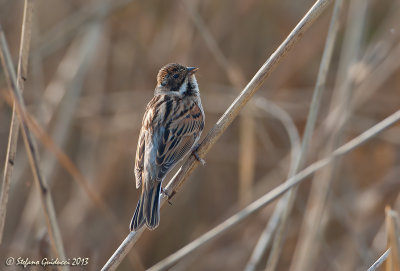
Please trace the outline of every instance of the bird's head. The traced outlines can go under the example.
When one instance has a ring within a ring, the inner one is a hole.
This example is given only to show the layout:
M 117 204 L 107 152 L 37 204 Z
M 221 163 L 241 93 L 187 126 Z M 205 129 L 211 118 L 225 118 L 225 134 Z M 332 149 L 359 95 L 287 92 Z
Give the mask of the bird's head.
M 157 76 L 157 84 L 156 91 L 165 93 L 171 92 L 171 94 L 180 95 L 195 95 L 199 93 L 197 82 L 194 73 L 199 69 L 192 67 L 186 67 L 182 65 L 174 63 L 170 63 L 161 68 Z

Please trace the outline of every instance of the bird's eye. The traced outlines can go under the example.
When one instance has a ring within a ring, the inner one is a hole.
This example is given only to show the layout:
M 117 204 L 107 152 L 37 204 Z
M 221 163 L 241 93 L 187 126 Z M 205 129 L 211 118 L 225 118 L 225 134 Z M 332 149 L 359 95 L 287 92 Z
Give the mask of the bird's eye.
M 176 80 L 179 76 L 179 74 L 176 74 L 173 76 Z
M 167 82 L 165 81 L 167 80 L 165 80 L 161 82 L 161 86 L 165 86 Z

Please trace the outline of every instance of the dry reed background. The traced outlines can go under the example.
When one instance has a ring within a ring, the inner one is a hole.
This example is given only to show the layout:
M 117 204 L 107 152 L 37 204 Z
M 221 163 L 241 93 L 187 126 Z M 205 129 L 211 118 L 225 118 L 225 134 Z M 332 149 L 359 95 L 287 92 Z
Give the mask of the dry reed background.
M 206 113 L 205 135 L 246 84 L 312 5 L 315 1 L 256 1 L 252 0 L 222 1 L 87 1 L 33 0 L 32 38 L 24 99 L 32 118 L 28 121 L 35 135 L 45 132 L 37 137 L 42 173 L 50 186 L 66 257 L 90 257 L 89 266 L 81 270 L 99 270 L 127 235 L 129 222 L 139 194 L 134 185 L 133 166 L 137 138 L 145 105 L 152 96 L 157 70 L 167 62 L 178 62 L 199 67 L 198 80 Z M 117 270 L 145 270 L 225 220 L 285 180 L 296 159 L 292 154 L 298 143 L 293 126 L 303 135 L 334 6 L 330 5 L 304 35 L 259 90 L 254 100 L 232 124 L 206 156 L 207 165 L 197 169 L 173 200 L 173 205 L 162 208 L 160 228 L 152 232 L 146 231 Z M 396 211 L 400 210 L 399 153 L 400 131 L 398 123 L 313 176 L 299 186 L 287 224 L 280 232 L 284 242 L 278 259 L 274 265 L 270 245 L 256 257 L 256 270 L 264 270 L 268 260 L 268 270 L 300 270 L 367 270 L 391 246 L 384 270 L 392 270 L 390 264 L 398 267 L 398 220 Z M 326 156 L 338 147 L 400 109 L 400 4 L 397 0 L 344 1 L 339 18 L 340 25 L 314 131 L 303 166 Z M 54 256 L 37 190 L 22 139 L 18 144 L 9 193 L 3 238 L 0 248 L 0 265 L 8 256 L 36 258 Z M 275 202 L 183 259 L 171 270 L 244 270 L 251 270 L 250 257 L 276 206 Z M 0 19 L 15 65 L 18 59 L 24 1 L 1 0 Z M 12 102 L 3 67 L 0 74 L 0 165 L 5 164 L 12 109 Z

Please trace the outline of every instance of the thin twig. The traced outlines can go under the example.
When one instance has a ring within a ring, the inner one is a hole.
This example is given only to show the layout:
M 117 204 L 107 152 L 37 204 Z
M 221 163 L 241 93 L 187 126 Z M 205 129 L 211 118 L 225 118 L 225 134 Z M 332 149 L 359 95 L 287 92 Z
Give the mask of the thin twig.
M 170 267 L 179 260 L 208 242 L 214 239 L 246 218 L 257 211 L 266 206 L 282 195 L 293 187 L 299 184 L 315 172 L 329 164 L 337 158 L 353 150 L 372 138 L 376 135 L 400 120 L 400 109 L 394 113 L 361 134 L 335 150 L 328 156 L 313 163 L 292 177 L 288 179 L 283 183 L 249 205 L 214 228 L 201 236 L 149 269 L 150 271 L 163 270 Z
M 7 210 L 6 210 L 8 199 L 9 188 L 14 166 L 15 157 L 17 148 L 17 142 L 19 131 L 19 121 L 16 115 L 15 104 L 13 106 L 10 128 L 7 151 L 4 170 L 3 180 L 0 195 L 0 245 L 2 242 L 3 233 L 6 215 Z M 33 0 L 25 0 L 23 19 L 22 26 L 20 46 L 18 66 L 17 77 L 17 86 L 23 93 L 24 89 L 24 82 L 27 77 L 27 73 L 32 27 L 32 20 L 34 4 Z
M 378 258 L 374 264 L 370 267 L 369 267 L 367 271 L 373 271 L 377 270 L 378 267 L 381 266 L 382 263 L 386 260 L 389 255 L 391 251 L 390 247 L 389 249 L 386 250 L 384 254 L 382 254 L 382 256 Z
M 21 128 L 27 153 L 28 155 L 35 181 L 40 193 L 50 238 L 55 255 L 62 260 L 66 259 L 62 240 L 56 217 L 54 206 L 50 191 L 39 167 L 39 155 L 35 141 L 28 127 L 26 117 L 26 107 L 20 90 L 17 84 L 17 79 L 3 29 L 0 24 L 0 43 L 2 64 L 3 64 L 5 74 L 8 82 L 15 102 L 17 115 L 21 123 Z M 68 266 L 59 267 L 60 269 L 69 270 Z
M 332 0 L 318 0 L 302 19 L 285 40 L 263 65 L 241 93 L 235 100 L 214 126 L 202 142 L 197 152 L 199 156 L 203 158 L 236 117 L 244 106 L 260 87 L 265 80 L 280 62 L 286 54 L 301 37 L 304 33 L 313 23 L 325 9 Z M 165 188 L 167 194 L 172 198 L 198 165 L 198 161 L 194 156 L 190 156 Z M 102 268 L 102 270 L 115 270 L 125 256 L 141 234 L 144 228 L 136 232 L 131 232 Z M 164 198 L 161 204 L 166 203 Z

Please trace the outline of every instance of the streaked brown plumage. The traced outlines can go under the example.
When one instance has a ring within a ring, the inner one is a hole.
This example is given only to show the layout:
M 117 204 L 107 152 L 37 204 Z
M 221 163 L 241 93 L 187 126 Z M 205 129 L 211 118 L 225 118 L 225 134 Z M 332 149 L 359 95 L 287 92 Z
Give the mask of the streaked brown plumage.
M 159 197 L 161 189 L 161 184 L 166 175 L 196 144 L 204 127 L 204 112 L 202 106 L 198 86 L 194 74 L 198 68 L 185 67 L 179 64 L 168 64 L 159 71 L 154 96 L 147 106 L 143 119 L 137 149 L 135 167 L 136 187 L 139 188 L 142 184 L 142 192 L 129 228 L 136 231 L 145 224 L 150 229 L 156 228 L 159 223 Z

